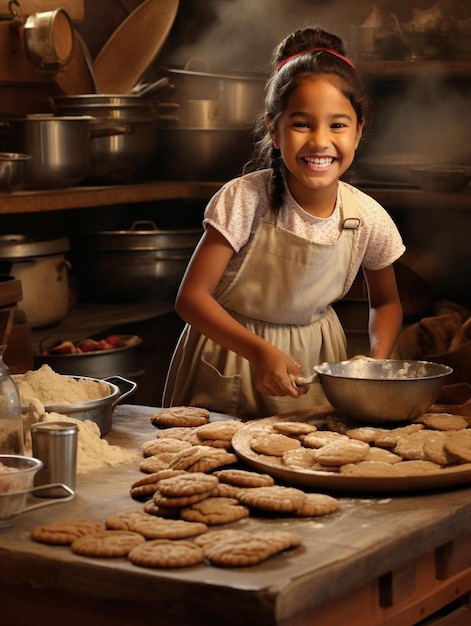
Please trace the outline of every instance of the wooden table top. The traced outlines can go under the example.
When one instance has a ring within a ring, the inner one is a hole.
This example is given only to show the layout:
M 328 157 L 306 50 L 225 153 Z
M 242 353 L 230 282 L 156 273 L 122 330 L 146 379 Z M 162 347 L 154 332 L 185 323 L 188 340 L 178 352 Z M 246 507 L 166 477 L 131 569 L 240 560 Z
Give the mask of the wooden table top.
M 226 626 L 239 625 L 245 620 L 259 624 L 290 624 L 322 603 L 391 571 L 405 563 L 471 531 L 471 488 L 465 487 L 405 495 L 333 494 L 340 499 L 340 511 L 330 516 L 304 519 L 288 517 L 256 516 L 234 523 L 229 527 L 250 530 L 283 529 L 300 533 L 304 545 L 290 553 L 285 553 L 254 567 L 223 569 L 204 564 L 179 570 L 153 570 L 136 567 L 125 559 L 94 559 L 75 556 L 68 547 L 50 547 L 30 540 L 31 529 L 40 523 L 72 517 L 83 517 L 101 522 L 112 513 L 141 508 L 141 504 L 130 498 L 129 489 L 133 481 L 142 476 L 135 462 L 78 475 L 75 500 L 18 515 L 10 529 L 0 533 L 0 585 L 23 584 L 110 602 L 118 600 L 152 607 L 152 611 L 174 611 L 174 618 L 164 622 L 189 626 L 221 620 Z M 110 443 L 139 450 L 142 443 L 156 435 L 149 418 L 156 408 L 122 404 L 115 409 L 112 432 L 106 437 Z

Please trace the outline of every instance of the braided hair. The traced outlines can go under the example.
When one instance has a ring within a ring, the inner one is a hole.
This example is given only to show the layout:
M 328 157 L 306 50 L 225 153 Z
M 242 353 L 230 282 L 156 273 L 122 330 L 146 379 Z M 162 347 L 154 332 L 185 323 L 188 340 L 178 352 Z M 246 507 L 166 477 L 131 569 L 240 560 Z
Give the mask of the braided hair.
M 254 133 L 255 139 L 255 148 L 251 160 L 244 166 L 244 173 L 270 167 L 272 174 L 270 184 L 270 198 L 272 209 L 276 214 L 282 206 L 285 193 L 284 177 L 285 167 L 280 151 L 273 146 L 266 119 L 272 128 L 276 128 L 279 119 L 286 107 L 290 96 L 296 89 L 301 79 L 310 74 L 330 74 L 340 77 L 340 88 L 355 110 L 359 124 L 366 122 L 369 116 L 369 102 L 363 82 L 353 65 L 346 56 L 344 43 L 340 38 L 319 28 L 307 28 L 296 31 L 285 38 L 274 50 L 271 61 L 272 72 L 266 85 L 265 109 L 257 119 Z

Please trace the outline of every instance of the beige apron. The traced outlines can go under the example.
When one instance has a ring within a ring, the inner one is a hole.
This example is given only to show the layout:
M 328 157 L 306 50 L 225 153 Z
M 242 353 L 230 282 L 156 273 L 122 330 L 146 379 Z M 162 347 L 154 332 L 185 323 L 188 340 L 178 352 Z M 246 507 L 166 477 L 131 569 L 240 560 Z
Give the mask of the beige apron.
M 343 229 L 338 240 L 332 244 L 321 244 L 304 239 L 277 225 L 275 216 L 270 210 L 258 226 L 247 254 L 234 280 L 219 299 L 220 304 L 241 324 L 288 354 L 299 363 L 305 376 L 310 374 L 313 366 L 321 362 L 346 359 L 346 338 L 338 318 L 330 304 L 346 293 L 355 235 L 360 222 L 351 194 L 344 184 L 340 184 Z M 247 360 L 219 345 L 186 324 L 173 356 L 164 391 L 163 406 L 191 405 L 204 407 L 212 411 L 247 418 L 257 418 L 315 406 L 326 401 L 319 383 L 311 385 L 307 394 L 297 398 L 262 395 L 254 387 L 254 368 Z

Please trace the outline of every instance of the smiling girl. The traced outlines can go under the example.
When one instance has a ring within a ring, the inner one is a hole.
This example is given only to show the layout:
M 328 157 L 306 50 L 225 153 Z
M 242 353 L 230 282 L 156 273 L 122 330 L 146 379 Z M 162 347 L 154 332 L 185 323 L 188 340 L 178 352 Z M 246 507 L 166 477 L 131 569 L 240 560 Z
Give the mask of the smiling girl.
M 402 311 L 392 265 L 406 250 L 391 217 L 374 199 L 339 179 L 352 164 L 367 118 L 367 100 L 362 83 L 339 38 L 320 29 L 305 29 L 289 35 L 274 51 L 272 73 L 268 81 L 265 109 L 259 125 L 256 152 L 244 175 L 225 184 L 208 203 L 204 218 L 205 232 L 189 264 L 177 296 L 176 312 L 187 322 L 172 359 L 164 393 L 163 406 L 190 405 L 244 418 L 257 418 L 310 407 L 326 401 L 320 385 L 296 386 L 296 377 L 309 375 L 315 364 L 346 359 L 346 336 L 331 305 L 346 294 L 361 267 L 367 284 L 370 308 L 369 326 L 370 358 L 389 358 L 402 324 Z

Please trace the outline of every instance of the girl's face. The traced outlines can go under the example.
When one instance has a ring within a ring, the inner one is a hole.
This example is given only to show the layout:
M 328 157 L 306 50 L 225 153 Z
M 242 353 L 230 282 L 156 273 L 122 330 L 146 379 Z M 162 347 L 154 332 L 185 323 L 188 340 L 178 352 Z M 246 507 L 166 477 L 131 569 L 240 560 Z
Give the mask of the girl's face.
M 295 200 L 306 210 L 316 214 L 316 203 L 323 198 L 334 204 L 329 206 L 332 212 L 335 203 L 338 179 L 351 165 L 362 131 L 362 125 L 358 124 L 357 116 L 350 102 L 338 88 L 338 78 L 328 75 L 304 77 L 289 99 L 286 109 L 279 118 L 276 129 L 271 128 L 272 139 L 275 147 L 280 149 L 282 158 L 288 170 L 287 177 L 288 186 Z M 319 210 L 324 217 L 325 208 Z

